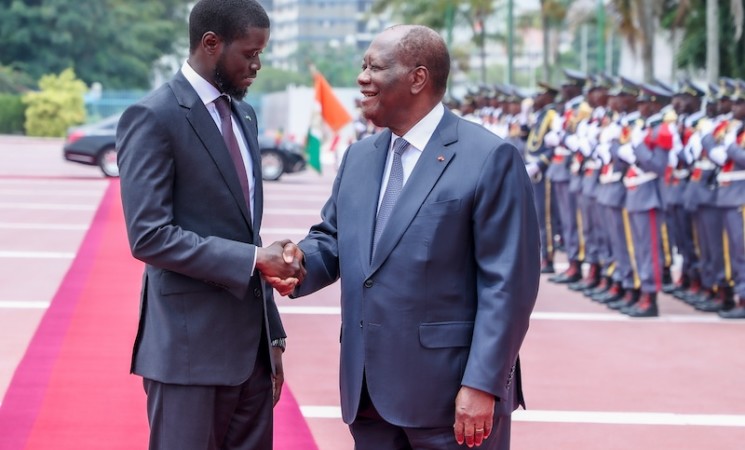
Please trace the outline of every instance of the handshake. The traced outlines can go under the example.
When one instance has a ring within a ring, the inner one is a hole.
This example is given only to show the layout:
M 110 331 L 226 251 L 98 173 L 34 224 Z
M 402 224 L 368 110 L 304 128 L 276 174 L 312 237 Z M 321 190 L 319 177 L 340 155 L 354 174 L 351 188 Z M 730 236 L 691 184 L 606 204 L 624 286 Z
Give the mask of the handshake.
M 258 248 L 256 260 L 256 268 L 263 276 L 266 281 L 283 296 L 289 295 L 295 288 L 298 284 L 302 283 L 306 273 L 304 265 L 304 254 L 300 248 L 289 240 L 282 240 L 273 242 L 269 247 Z

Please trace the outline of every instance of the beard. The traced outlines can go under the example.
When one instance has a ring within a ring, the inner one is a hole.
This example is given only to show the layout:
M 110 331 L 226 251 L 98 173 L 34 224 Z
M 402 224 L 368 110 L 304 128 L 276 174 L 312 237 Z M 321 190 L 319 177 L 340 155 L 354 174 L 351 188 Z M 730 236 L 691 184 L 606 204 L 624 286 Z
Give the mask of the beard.
M 225 70 L 224 58 L 222 54 L 216 64 L 214 71 L 214 79 L 217 86 L 220 91 L 238 100 L 242 100 L 245 96 L 247 92 L 247 88 L 237 86 L 235 83 L 226 76 L 227 71 Z

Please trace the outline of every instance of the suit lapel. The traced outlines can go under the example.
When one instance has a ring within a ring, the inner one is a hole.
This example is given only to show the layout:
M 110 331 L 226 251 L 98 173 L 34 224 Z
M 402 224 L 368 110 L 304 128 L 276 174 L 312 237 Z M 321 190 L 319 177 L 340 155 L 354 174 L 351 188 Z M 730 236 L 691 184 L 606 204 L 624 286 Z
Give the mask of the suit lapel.
M 254 181 L 254 208 L 253 227 L 255 238 L 258 238 L 258 232 L 262 220 L 263 208 L 263 184 L 262 179 L 260 150 L 255 126 L 252 126 L 256 119 L 254 115 L 246 105 L 241 102 L 233 101 L 234 111 L 246 139 L 249 157 L 251 157 Z
M 202 101 L 180 71 L 178 72 L 172 81 L 172 89 L 182 107 L 189 108 L 186 117 L 207 151 L 211 156 L 240 209 L 248 226 L 252 228 L 249 211 L 231 158 L 222 136 L 215 123 Z
M 455 155 L 455 149 L 451 144 L 457 141 L 457 117 L 446 110 L 444 116 L 421 155 L 402 191 L 377 245 L 376 252 L 373 256 L 371 268 L 373 272 L 378 269 L 396 245 L 417 214 L 421 206 Z
M 372 241 L 379 197 L 391 136 L 391 132 L 387 130 L 380 134 L 371 147 L 359 150 L 361 154 L 359 165 L 362 169 L 355 177 L 354 183 L 361 188 L 354 193 L 354 203 L 357 207 L 357 214 L 359 214 L 359 228 L 358 237 L 362 267 L 369 267 L 371 259 Z

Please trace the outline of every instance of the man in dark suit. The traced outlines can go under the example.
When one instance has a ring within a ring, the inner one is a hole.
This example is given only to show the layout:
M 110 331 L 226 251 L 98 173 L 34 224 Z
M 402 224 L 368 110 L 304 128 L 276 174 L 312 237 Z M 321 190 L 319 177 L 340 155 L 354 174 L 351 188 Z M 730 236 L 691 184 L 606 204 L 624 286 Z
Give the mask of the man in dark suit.
M 441 105 L 448 79 L 450 59 L 446 45 L 438 34 L 427 27 L 403 25 L 389 28 L 376 37 L 365 54 L 358 82 L 363 96 L 361 108 L 364 115 L 385 130 L 351 145 L 344 157 L 329 199 L 322 211 L 323 222 L 313 227 L 307 237 L 287 252 L 297 260 L 303 258 L 307 274 L 293 294 L 303 296 L 341 279 L 341 400 L 343 417 L 354 437 L 356 450 L 433 449 L 458 449 L 463 442 L 489 449 L 509 448 L 511 412 L 523 403 L 518 352 L 525 336 L 538 289 L 540 265 L 539 235 L 531 184 L 518 150 L 481 126 L 457 117 Z
M 263 207 L 257 123 L 254 109 L 241 101 L 261 66 L 259 55 L 267 45 L 270 24 L 265 10 L 254 0 L 202 0 L 194 6 L 189 19 L 190 56 L 173 79 L 130 108 L 122 115 L 117 132 L 123 206 L 132 255 L 146 263 L 142 289 L 140 321 L 132 359 L 132 372 L 144 377 L 150 433 L 150 449 L 215 449 L 270 450 L 272 446 L 272 406 L 278 400 L 283 380 L 281 357 L 285 335 L 270 287 L 260 276 L 300 277 L 299 265 L 285 267 L 282 256 L 283 241 L 262 249 L 259 234 Z

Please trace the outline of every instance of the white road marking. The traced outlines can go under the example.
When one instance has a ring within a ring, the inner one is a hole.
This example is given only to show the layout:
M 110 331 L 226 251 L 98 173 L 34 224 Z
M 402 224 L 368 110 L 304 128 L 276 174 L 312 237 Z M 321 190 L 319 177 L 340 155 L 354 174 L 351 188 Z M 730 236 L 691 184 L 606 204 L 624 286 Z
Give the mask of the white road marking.
M 47 309 L 49 306 L 49 302 L 37 301 L 0 301 L 0 309 Z
M 704 426 L 737 427 L 745 427 L 745 415 L 719 414 L 691 414 L 656 412 L 624 412 L 602 411 L 559 411 L 537 410 L 517 410 L 511 416 L 515 422 L 573 423 L 633 425 Z M 341 408 L 337 406 L 299 406 L 304 417 L 318 419 L 341 419 Z
M 77 255 L 73 252 L 45 252 L 23 251 L 0 251 L 0 258 L 8 258 L 31 259 L 72 259 Z
M 98 208 L 98 204 L 88 204 L 40 203 L 2 202 L 4 203 L 0 203 L 0 209 L 29 210 L 55 210 L 72 211 L 70 210 L 79 211 L 93 211 Z
M 58 224 L 36 223 L 0 223 L 0 229 L 23 230 L 43 230 L 66 231 L 84 231 L 89 228 L 89 224 Z
M 655 318 L 640 319 L 636 319 L 617 313 L 576 313 L 546 312 L 534 311 L 531 316 L 531 320 L 574 321 L 617 322 L 652 323 L 668 322 L 673 323 L 713 323 L 722 324 L 724 323 L 745 325 L 745 321 L 724 320 L 715 315 L 675 315 L 663 316 Z M 341 311 L 341 307 L 331 306 L 279 306 L 279 310 L 281 314 L 293 315 L 340 315 Z

